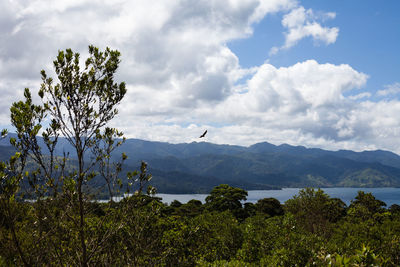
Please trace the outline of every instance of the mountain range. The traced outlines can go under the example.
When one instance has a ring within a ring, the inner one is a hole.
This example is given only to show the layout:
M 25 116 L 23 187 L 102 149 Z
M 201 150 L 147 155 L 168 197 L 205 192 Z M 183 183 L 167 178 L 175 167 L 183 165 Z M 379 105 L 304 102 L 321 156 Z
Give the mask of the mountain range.
M 258 143 L 248 147 L 229 145 L 219 145 L 206 142 L 198 142 L 174 144 L 133 139 L 127 139 L 125 143 L 112 154 L 115 159 L 120 158 L 120 153 L 124 152 L 129 156 L 124 165 L 124 171 L 137 169 L 142 160 L 148 163 L 149 171 L 153 176 L 151 183 L 157 188 L 159 193 L 209 193 L 214 186 L 224 183 L 250 190 L 278 189 L 284 187 L 303 187 L 307 186 L 320 187 L 400 187 L 400 156 L 392 152 L 380 150 L 357 152 L 347 150 L 331 151 L 315 148 L 309 148 L 284 144 L 277 146 L 266 142 Z M 0 159 L 4 160 L 12 150 L 5 139 L 0 142 Z M 60 156 L 63 151 L 72 153 L 72 148 L 65 139 L 60 139 L 59 146 L 57 152 Z

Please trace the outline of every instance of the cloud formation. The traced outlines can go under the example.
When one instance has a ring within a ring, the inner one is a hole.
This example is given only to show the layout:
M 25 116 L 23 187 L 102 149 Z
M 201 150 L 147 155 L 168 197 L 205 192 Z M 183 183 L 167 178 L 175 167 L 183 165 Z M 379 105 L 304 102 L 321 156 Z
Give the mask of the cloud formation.
M 198 141 L 197 137 L 207 128 L 206 141 L 221 143 L 248 145 L 262 141 L 296 144 L 334 149 L 345 148 L 358 150 L 381 148 L 400 151 L 400 146 L 393 147 L 394 140 L 399 137 L 400 120 L 396 117 L 400 109 L 400 104 L 397 100 L 374 102 L 369 100 L 369 93 L 361 91 L 368 79 L 368 75 L 360 72 L 345 64 L 337 65 L 309 60 L 286 67 L 278 68 L 268 63 L 247 69 L 240 66 L 238 57 L 229 49 L 228 43 L 233 40 L 251 37 L 254 25 L 270 14 L 283 15 L 282 24 L 286 29 L 284 46 L 276 49 L 288 49 L 307 36 L 325 44 L 335 43 L 339 29 L 321 26 L 325 20 L 335 18 L 335 13 L 321 13 L 302 7 L 296 0 L 254 0 L 204 1 L 192 0 L 167 2 L 138 0 L 134 1 L 55 1 L 36 0 L 27 2 L 17 1 L 4 1 L 0 3 L 0 99 L 0 124 L 6 127 L 9 123 L 8 109 L 11 102 L 21 100 L 24 87 L 29 87 L 35 92 L 40 85 L 39 72 L 43 68 L 51 72 L 51 63 L 58 50 L 70 47 L 85 57 L 88 44 L 116 49 L 122 52 L 122 62 L 116 78 L 127 82 L 128 92 L 119 109 L 120 113 L 111 124 L 124 131 L 128 137 L 172 142 L 176 143 Z M 385 96 L 394 92 L 398 86 L 394 84 L 377 94 Z
M 396 82 L 396 83 L 388 85 L 385 86 L 385 89 L 377 91 L 377 96 L 382 96 L 386 97 L 387 96 L 396 95 L 400 93 L 400 83 L 398 82 Z
M 336 14 L 332 12 L 315 14 L 312 9 L 306 10 L 304 7 L 300 6 L 284 16 L 282 20 L 282 25 L 288 30 L 285 33 L 285 44 L 281 47 L 273 47 L 270 51 L 270 55 L 276 54 L 280 50 L 284 49 L 288 49 L 292 47 L 298 43 L 302 39 L 308 37 L 312 37 L 313 40 L 317 42 L 322 42 L 327 45 L 331 44 L 335 42 L 337 38 L 339 33 L 339 28 L 335 27 L 330 28 L 321 26 L 318 20 L 324 21 L 330 19 L 334 19 L 336 16 Z

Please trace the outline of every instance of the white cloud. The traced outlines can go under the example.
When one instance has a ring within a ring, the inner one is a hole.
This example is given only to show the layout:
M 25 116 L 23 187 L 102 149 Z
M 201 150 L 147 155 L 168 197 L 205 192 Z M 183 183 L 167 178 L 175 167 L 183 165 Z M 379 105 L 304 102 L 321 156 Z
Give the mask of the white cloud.
M 221 120 L 253 126 L 263 125 L 267 127 L 276 129 L 278 133 L 282 130 L 289 129 L 296 129 L 305 134 L 312 134 L 317 138 L 322 137 L 329 139 L 341 139 L 345 135 L 337 133 L 347 127 L 347 117 L 353 106 L 353 102 L 343 96 L 344 92 L 362 87 L 366 83 L 367 75 L 358 72 L 346 65 L 320 64 L 313 60 L 309 60 L 286 68 L 276 68 L 269 64 L 262 65 L 257 72 L 248 82 L 248 92 L 243 94 L 234 94 L 218 106 Z
M 207 128 L 208 132 L 205 140 L 210 142 L 248 145 L 261 141 L 296 144 L 334 149 L 343 148 L 360 150 L 364 149 L 383 148 L 400 152 L 400 146 L 392 146 L 399 137 L 400 121 L 397 116 L 400 110 L 400 101 L 381 101 L 377 103 L 368 101 L 369 93 L 357 90 L 365 85 L 368 76 L 347 65 L 321 64 L 314 60 L 307 60 L 282 69 L 266 63 L 250 69 L 241 68 L 237 56 L 226 46 L 230 41 L 251 36 L 254 25 L 268 14 L 286 12 L 282 23 L 287 30 L 284 48 L 289 48 L 307 36 L 325 44 L 335 43 L 339 29 L 320 26 L 322 21 L 335 18 L 335 12 L 322 13 L 302 8 L 295 0 L 165 1 L 126 0 L 82 1 L 60 1 L 52 2 L 38 0 L 29 2 L 5 1 L 0 2 L 0 105 L 0 125 L 8 125 L 9 109 L 11 102 L 21 99 L 24 87 L 38 88 L 41 68 L 51 71 L 51 63 L 58 50 L 70 47 L 86 56 L 88 43 L 103 47 L 107 46 L 122 51 L 122 62 L 116 78 L 127 82 L 128 92 L 119 108 L 120 113 L 112 123 L 130 137 L 179 143 L 184 142 L 199 141 L 198 136 Z M 397 90 L 395 84 L 378 94 L 388 95 Z
M 364 92 L 359 94 L 349 96 L 348 98 L 352 100 L 358 100 L 366 98 L 370 98 L 372 95 L 372 94 L 368 92 Z
M 328 45 L 333 43 L 336 41 L 339 31 L 338 27 L 324 27 L 317 21 L 320 20 L 324 21 L 328 19 L 332 19 L 335 18 L 336 14 L 332 12 L 315 14 L 311 8 L 307 10 L 301 6 L 297 8 L 292 10 L 282 18 L 282 25 L 288 30 L 285 34 L 285 44 L 280 47 L 273 47 L 270 51 L 270 55 L 276 54 L 279 50 L 283 49 L 287 49 L 292 47 L 298 43 L 302 39 L 308 37 L 312 37 L 314 41 L 320 41 Z
M 0 34 L 0 78 L 10 81 L 21 78 L 38 79 L 41 68 L 51 69 L 51 63 L 58 50 L 70 47 L 82 53 L 84 58 L 88 43 L 102 47 L 109 46 L 121 50 L 123 59 L 119 77 L 129 83 L 131 87 L 144 86 L 158 92 L 168 91 L 168 98 L 161 99 L 178 106 L 193 106 L 202 101 L 220 101 L 228 95 L 232 87 L 236 75 L 243 71 L 239 69 L 237 57 L 225 46 L 228 41 L 249 36 L 252 31 L 252 23 L 258 21 L 268 13 L 285 10 L 295 2 L 291 0 L 279 1 L 263 1 L 253 0 L 220 2 L 222 1 L 176 1 L 172 2 L 160 1 L 62 1 L 50 2 L 41 0 L 27 2 L 11 1 L 3 1 L 1 5 Z
M 398 82 L 395 83 L 390 85 L 386 85 L 385 88 L 385 89 L 377 91 L 377 96 L 385 96 L 396 95 L 400 93 L 400 83 Z

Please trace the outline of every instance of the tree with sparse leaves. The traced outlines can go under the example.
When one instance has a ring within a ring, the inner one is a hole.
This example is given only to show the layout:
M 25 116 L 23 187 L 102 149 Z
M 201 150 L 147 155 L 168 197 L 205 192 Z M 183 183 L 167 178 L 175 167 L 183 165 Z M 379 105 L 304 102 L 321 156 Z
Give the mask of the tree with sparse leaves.
M 89 265 L 94 256 L 97 245 L 89 241 L 87 222 L 87 215 L 89 211 L 89 204 L 85 188 L 90 180 L 97 176 L 98 169 L 109 187 L 110 196 L 113 196 L 115 186 L 122 164 L 117 162 L 112 170 L 111 154 L 115 148 L 120 146 L 122 134 L 115 129 L 106 127 L 109 121 L 113 119 L 117 113 L 116 107 L 121 101 L 126 93 L 125 83 L 115 82 L 114 75 L 120 63 L 120 55 L 118 51 L 107 48 L 103 51 L 93 46 L 89 46 L 89 56 L 82 65 L 79 53 L 75 53 L 70 49 L 59 52 L 54 64 L 56 79 L 49 77 L 44 70 L 41 71 L 42 83 L 38 95 L 43 102 L 39 105 L 34 104 L 29 89 L 25 89 L 25 101 L 14 102 L 11 108 L 11 121 L 17 133 L 17 138 L 10 139 L 12 145 L 16 148 L 18 157 L 13 160 L 20 160 L 19 171 L 25 169 L 25 164 L 27 160 L 31 162 L 34 170 L 30 172 L 25 172 L 13 177 L 17 177 L 14 186 L 19 186 L 22 175 L 25 175 L 31 186 L 30 192 L 36 200 L 35 206 L 39 206 L 43 199 L 56 198 L 62 199 L 65 209 L 63 214 L 69 219 L 79 241 L 80 253 L 77 264 L 84 266 Z M 65 152 L 63 157 L 56 156 L 56 149 L 60 135 L 73 147 L 74 152 L 70 155 Z M 127 179 L 133 180 L 138 173 L 132 171 Z M 21 260 L 27 265 L 33 264 L 23 258 L 21 253 Z M 38 214 L 39 224 L 45 221 L 47 217 L 41 218 Z M 40 144 L 39 137 L 41 133 L 44 146 Z M 74 167 L 67 170 L 68 161 Z M 122 161 L 126 159 L 126 155 L 122 154 Z M 150 176 L 146 173 L 143 179 Z
M 112 203 L 113 199 L 115 193 L 118 193 L 122 186 L 122 181 L 119 177 L 119 175 L 122 170 L 122 166 L 123 162 L 127 159 L 127 155 L 123 153 L 120 161 L 114 161 L 112 158 L 112 154 L 115 149 L 119 147 L 124 143 L 126 139 L 123 135 L 123 133 L 118 131 L 117 129 L 106 127 L 103 133 L 97 133 L 94 139 L 92 150 L 93 155 L 96 156 L 96 161 L 98 161 L 100 175 L 101 175 L 106 183 L 109 194 L 109 198 Z

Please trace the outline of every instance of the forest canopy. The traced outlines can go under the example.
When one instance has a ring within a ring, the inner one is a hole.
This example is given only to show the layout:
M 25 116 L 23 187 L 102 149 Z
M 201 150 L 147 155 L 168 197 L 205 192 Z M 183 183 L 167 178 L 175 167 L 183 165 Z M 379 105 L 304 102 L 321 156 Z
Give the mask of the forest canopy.
M 144 194 L 128 197 L 118 202 L 109 202 L 105 203 L 89 202 L 85 203 L 86 211 L 87 250 L 89 257 L 88 265 L 183 266 L 236 266 L 240 265 L 257 266 L 398 266 L 400 262 L 400 209 L 397 204 L 385 209 L 383 202 L 377 199 L 370 193 L 360 192 L 348 207 L 341 200 L 332 198 L 319 189 L 305 188 L 297 195 L 283 204 L 272 198 L 261 199 L 256 203 L 243 202 L 243 194 L 236 194 L 245 190 L 222 184 L 211 192 L 206 203 L 196 200 L 185 203 L 174 201 L 170 204 L 162 203 L 159 198 Z M 13 202 L 15 234 L 19 242 L 17 248 L 10 226 L 5 219 L 8 215 L 6 210 L 1 209 L 0 241 L 0 264 L 8 266 L 23 265 L 19 250 L 23 252 L 27 264 L 38 265 L 79 265 L 80 244 L 78 235 L 71 232 L 76 226 L 63 212 L 63 200 L 46 198 L 39 203 L 25 202 Z M 42 215 L 40 223 L 37 216 L 38 204 Z

